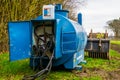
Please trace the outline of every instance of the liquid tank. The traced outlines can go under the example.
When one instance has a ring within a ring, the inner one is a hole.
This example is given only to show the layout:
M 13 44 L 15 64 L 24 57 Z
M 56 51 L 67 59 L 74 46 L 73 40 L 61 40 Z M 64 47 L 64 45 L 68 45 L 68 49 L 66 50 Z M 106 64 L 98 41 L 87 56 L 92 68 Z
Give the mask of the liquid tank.
M 35 67 L 40 66 L 41 62 L 41 57 L 42 59 L 42 64 L 46 66 L 49 60 L 49 55 L 50 57 L 52 53 L 53 55 L 53 56 L 52 62 L 53 66 L 65 65 L 63 66 L 67 69 L 73 69 L 78 66 L 79 63 L 83 61 L 84 61 L 84 49 L 86 45 L 87 39 L 87 35 L 83 27 L 82 26 L 82 15 L 80 14 L 78 14 L 78 22 L 69 19 L 68 15 L 69 11 L 65 10 L 62 10 L 62 5 L 59 4 L 54 7 L 56 9 L 50 9 L 49 6 L 43 8 L 43 15 L 39 16 L 35 19 L 29 21 L 25 21 L 9 22 L 8 27 L 9 31 L 10 53 L 10 61 L 20 60 L 21 59 L 30 58 L 30 65 L 31 67 Z M 49 42 L 51 35 L 52 37 L 52 46 L 48 52 L 49 54 L 45 54 L 44 56 L 40 56 L 43 54 L 46 47 L 45 44 L 49 44 Z M 54 13 L 55 14 L 50 17 L 53 12 L 53 11 L 50 10 L 54 10 Z M 49 17 L 48 19 L 46 18 Z M 43 50 L 43 52 L 41 51 Z M 42 50 L 41 49 L 42 47 Z

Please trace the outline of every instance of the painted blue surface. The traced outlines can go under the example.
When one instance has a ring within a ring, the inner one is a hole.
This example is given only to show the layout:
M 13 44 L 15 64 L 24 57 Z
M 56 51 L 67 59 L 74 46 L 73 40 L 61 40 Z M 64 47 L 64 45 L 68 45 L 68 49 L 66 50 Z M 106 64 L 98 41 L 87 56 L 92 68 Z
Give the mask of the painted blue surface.
M 9 41 L 10 45 L 9 43 L 10 51 L 10 61 L 18 60 L 26 58 L 29 58 L 31 55 L 31 31 L 29 30 L 31 30 L 30 26 L 30 22 L 29 21 L 25 21 L 23 22 L 9 22 L 8 26 L 9 32 Z
M 68 15 L 69 11 L 65 10 L 55 10 L 55 13 L 58 14 L 65 16 L 63 17 L 68 17 Z
M 68 15 L 69 11 L 67 10 L 62 10 L 62 5 L 60 4 L 56 4 L 55 7 L 55 13 L 58 14 L 65 16 L 63 17 L 68 17 Z
M 62 5 L 60 4 L 56 4 L 55 6 L 55 10 L 62 10 Z
M 61 15 L 56 13 L 55 15 L 56 23 L 56 34 L 55 38 L 56 36 L 55 43 L 55 54 L 54 56 L 55 60 L 53 62 L 53 66 L 63 65 L 62 64 L 66 67 L 64 68 L 71 69 L 75 68 L 75 66 L 76 66 L 81 62 L 84 60 L 84 50 L 87 40 L 87 35 L 84 29 L 79 23 L 69 19 L 70 18 L 63 16 L 65 15 Z M 37 16 L 39 17 L 35 19 L 37 20 L 41 19 L 42 21 L 42 16 Z
M 84 50 L 87 40 L 87 35 L 83 27 L 82 28 L 80 21 L 79 23 L 72 20 L 68 18 L 68 11 L 61 10 L 57 12 L 56 10 L 55 15 L 55 22 L 56 20 L 55 27 L 55 42 L 54 53 L 53 66 L 55 66 L 64 65 L 66 69 L 71 69 L 75 68 L 78 64 L 84 60 Z M 32 45 L 35 45 L 35 42 L 32 34 L 34 33 L 32 32 L 34 28 L 32 28 L 33 26 L 32 21 L 34 21 L 34 20 L 36 21 L 43 20 L 42 16 L 43 15 L 39 16 L 31 21 L 31 19 L 28 25 L 24 23 L 21 28 L 20 25 L 22 24 L 12 24 L 14 27 L 12 29 L 16 28 L 14 29 L 17 31 L 11 31 L 11 29 L 9 33 L 12 35 L 18 32 L 23 29 L 23 31 L 26 31 L 26 35 L 25 35 L 27 39 L 23 42 L 19 43 L 21 44 L 16 44 L 16 48 L 17 47 L 21 45 L 24 44 L 28 44 L 32 43 Z M 19 53 L 17 51 L 17 50 L 13 52 L 12 53 L 13 49 L 10 45 L 10 47 L 11 49 L 10 53 L 13 55 L 9 55 L 16 59 L 13 60 L 17 60 L 19 57 L 17 59 L 18 54 L 19 54 L 24 55 L 23 53 L 24 51 L 24 49 Z M 34 56 L 32 55 L 30 59 L 31 59 L 30 61 L 30 65 L 33 66 L 34 66 L 34 62 L 33 60 Z M 28 48 L 27 49 L 26 51 L 30 51 L 31 47 L 29 47 L 25 46 L 24 48 Z M 11 40 L 11 37 L 10 35 L 10 41 L 11 41 L 10 44 L 11 44 L 12 41 L 16 41 L 15 40 Z M 27 55 L 23 58 L 31 56 L 27 54 L 25 54 Z M 19 25 L 20 29 L 17 29 L 19 28 L 14 26 Z M 22 39 L 17 37 L 20 41 L 24 41 L 22 40 L 20 40 Z M 21 47 L 19 47 L 19 48 L 24 47 L 22 45 Z M 32 39 L 29 38 L 33 37 L 32 38 Z M 23 34 L 22 32 L 21 35 Z M 37 66 L 37 61 L 36 64 Z M 29 27 L 27 26 L 29 25 Z M 32 53 L 31 51 L 30 53 Z M 37 59 L 39 59 L 38 57 Z M 15 54 L 12 54 L 13 53 Z
M 48 9 L 44 9 L 44 16 L 47 16 L 48 14 Z
M 82 14 L 80 12 L 78 15 L 78 22 L 81 26 L 82 24 Z

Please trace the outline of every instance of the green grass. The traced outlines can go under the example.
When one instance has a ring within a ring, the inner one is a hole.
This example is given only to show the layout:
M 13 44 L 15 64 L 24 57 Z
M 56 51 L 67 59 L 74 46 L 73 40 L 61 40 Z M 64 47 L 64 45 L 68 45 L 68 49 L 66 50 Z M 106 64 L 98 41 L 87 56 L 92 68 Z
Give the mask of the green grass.
M 115 44 L 120 45 L 120 41 L 115 40 L 111 40 L 110 42 L 111 44 Z
M 120 58 L 120 53 L 118 53 L 118 52 L 114 50 L 110 50 L 110 56 L 116 58 Z
M 29 60 L 28 59 L 19 61 L 11 62 L 9 62 L 9 54 L 0 54 L 0 80 L 20 80 L 24 75 L 25 74 L 30 74 L 34 73 L 33 70 L 30 69 L 29 64 Z
M 118 69 L 120 66 L 120 53 L 116 52 L 118 51 L 110 50 L 110 59 L 112 60 L 98 59 L 88 58 L 84 59 L 87 61 L 87 64 L 84 65 L 83 63 L 83 65 L 84 67 L 89 68 L 99 68 L 103 69 L 107 71 L 112 71 Z
M 59 70 L 57 71 L 52 71 L 49 75 L 46 80 L 80 80 L 80 77 L 78 77 L 70 71 L 62 70 L 61 71 Z
M 90 77 L 85 77 L 81 79 L 83 80 L 101 80 L 103 79 L 99 76 L 92 76 Z
M 75 72 L 67 70 L 52 70 L 50 74 L 47 76 L 46 80 L 102 80 L 105 78 L 101 76 L 103 76 L 101 72 L 103 72 L 103 73 L 107 74 L 107 72 L 115 71 L 116 70 L 120 69 L 120 53 L 116 52 L 118 51 L 110 50 L 110 54 L 111 58 L 110 60 L 99 59 L 95 59 L 86 57 L 85 59 L 87 62 L 87 64 L 82 64 L 83 68 L 83 70 L 81 71 L 75 71 Z M 0 80 L 21 80 L 24 75 L 28 75 L 36 73 L 36 72 L 32 70 L 29 66 L 29 59 L 12 62 L 9 62 L 9 54 L 5 53 L 7 54 L 0 54 Z M 97 73 L 96 71 L 97 69 Z M 100 72 L 98 71 L 102 71 Z

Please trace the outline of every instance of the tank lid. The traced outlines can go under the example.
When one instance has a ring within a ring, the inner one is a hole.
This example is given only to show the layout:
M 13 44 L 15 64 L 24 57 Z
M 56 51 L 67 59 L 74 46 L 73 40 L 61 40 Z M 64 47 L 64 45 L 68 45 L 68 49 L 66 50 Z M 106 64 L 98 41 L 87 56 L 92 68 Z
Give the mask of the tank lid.
M 55 10 L 62 10 L 62 4 L 56 4 L 55 6 Z

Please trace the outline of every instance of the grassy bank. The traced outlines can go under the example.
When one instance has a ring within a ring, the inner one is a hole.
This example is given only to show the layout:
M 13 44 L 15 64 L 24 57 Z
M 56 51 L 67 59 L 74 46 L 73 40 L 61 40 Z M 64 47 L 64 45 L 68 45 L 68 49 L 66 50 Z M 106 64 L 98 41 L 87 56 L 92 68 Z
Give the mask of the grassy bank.
M 118 75 L 120 75 L 120 53 L 117 52 L 113 50 L 110 50 L 110 54 L 111 58 L 110 60 L 98 59 L 94 59 L 86 57 L 85 59 L 87 62 L 87 64 L 82 64 L 83 68 L 82 71 L 70 70 L 59 70 L 61 69 L 56 70 L 52 70 L 50 74 L 47 76 L 46 80 L 99 80 L 114 79 L 118 79 L 116 78 L 120 79 Z M 20 61 L 10 62 L 9 61 L 9 55 L 7 54 L 0 54 L 0 80 L 21 80 L 24 75 L 28 75 L 36 73 L 36 72 L 32 70 L 29 66 L 29 61 L 28 59 Z M 117 76 L 112 76 L 115 75 Z M 112 74 L 113 73 L 115 74 Z
M 120 45 L 120 41 L 118 40 L 111 40 L 110 42 L 111 44 L 115 44 Z

